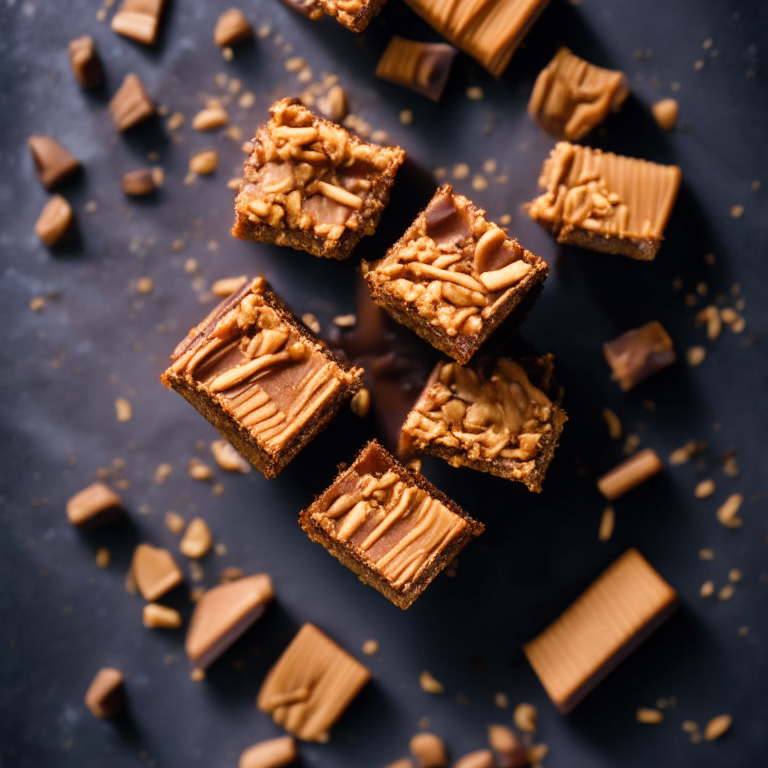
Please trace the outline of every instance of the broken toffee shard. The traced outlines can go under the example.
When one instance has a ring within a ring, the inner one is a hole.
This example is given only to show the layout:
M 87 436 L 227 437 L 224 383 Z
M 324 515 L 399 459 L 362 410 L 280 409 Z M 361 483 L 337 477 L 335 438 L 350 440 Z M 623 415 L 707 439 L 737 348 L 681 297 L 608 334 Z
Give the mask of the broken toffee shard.
M 362 369 L 345 365 L 295 318 L 262 277 L 257 277 L 220 304 L 202 323 L 193 329 L 172 354 L 173 365 L 160 377 L 164 384 L 178 392 L 212 423 L 237 450 L 267 477 L 275 477 L 333 418 L 342 404 L 362 386 Z
M 538 76 L 528 106 L 529 113 L 544 130 L 559 139 L 577 141 L 587 134 L 603 121 L 610 111 L 618 111 L 630 93 L 624 73 L 595 66 L 576 56 L 567 47 L 561 47 L 553 59 Z
M 464 367 L 450 361 L 438 363 L 401 429 L 398 451 L 403 457 L 418 452 L 438 456 L 454 467 L 464 466 L 523 483 L 532 491 L 540 492 L 547 469 L 552 460 L 567 417 L 560 405 L 562 393 L 554 379 L 554 358 L 551 354 L 535 357 L 496 356 L 480 354 Z
M 362 261 L 361 269 L 374 301 L 400 323 L 410 328 L 433 346 L 464 365 L 493 331 L 527 298 L 526 309 L 534 302 L 549 270 L 545 261 L 524 248 L 504 230 L 485 218 L 485 211 L 461 195 L 453 193 L 451 185 L 443 185 L 405 233 L 383 258 L 375 262 Z M 522 321 L 525 313 L 520 312 L 517 318 Z
M 630 549 L 607 569 L 563 614 L 536 638 L 523 647 L 524 653 L 553 702 L 562 714 L 567 714 L 612 670 L 672 614 L 677 604 L 677 594 L 636 549 Z
M 331 486 L 308 508 L 301 513 L 300 524 L 312 540 L 323 545 L 330 553 L 357 575 L 360 580 L 376 589 L 401 609 L 407 609 L 421 594 L 432 581 L 484 527 L 420 475 L 404 467 L 374 439 L 366 445 L 350 467 L 341 471 Z
M 530 217 L 557 238 L 558 243 L 575 245 L 606 253 L 621 254 L 640 260 L 652 260 L 657 253 L 676 198 L 681 179 L 680 169 L 676 166 L 665 166 L 565 142 L 559 142 L 544 163 L 538 184 L 547 191 L 527 205 Z
M 231 233 L 238 238 L 289 246 L 322 257 L 345 259 L 364 236 L 374 234 L 381 215 L 389 200 L 389 192 L 405 154 L 400 147 L 383 147 L 363 142 L 338 125 L 315 115 L 294 99 L 283 99 L 272 106 L 270 121 L 258 130 L 253 141 L 253 150 L 245 164 L 242 188 L 235 201 L 236 220 Z
M 275 722 L 300 739 L 308 741 L 328 742 L 331 727 L 371 677 L 369 670 L 312 624 L 306 622 L 267 675 L 258 694 L 257 705 L 260 710 L 270 714 Z

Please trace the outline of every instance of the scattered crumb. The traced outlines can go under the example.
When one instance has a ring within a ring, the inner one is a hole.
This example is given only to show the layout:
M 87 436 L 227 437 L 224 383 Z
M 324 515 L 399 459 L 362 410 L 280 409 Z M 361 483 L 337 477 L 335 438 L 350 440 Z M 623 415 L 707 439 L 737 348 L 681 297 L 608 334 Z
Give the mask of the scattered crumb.
M 136 282 L 136 290 L 140 293 L 150 293 L 154 288 L 154 284 L 151 278 L 145 277 L 139 278 Z
M 641 443 L 641 439 L 640 436 L 634 433 L 630 433 L 626 439 L 623 447 L 623 451 L 625 455 L 631 455 L 636 452 Z
M 716 488 L 714 480 L 709 478 L 699 482 L 694 489 L 694 494 L 696 498 L 702 499 L 710 496 L 714 493 Z
M 486 178 L 480 175 L 475 175 L 472 181 L 472 188 L 477 191 L 481 191 L 487 189 L 488 185 L 488 182 Z
M 227 546 L 221 542 L 217 542 L 214 546 L 214 551 L 217 556 L 225 556 L 228 551 Z
M 495 159 L 488 159 L 483 163 L 482 167 L 484 172 L 489 175 L 495 173 L 497 169 L 497 163 Z
M 185 122 L 185 118 L 182 112 L 175 112 L 167 119 L 167 128 L 171 131 L 175 131 L 181 128 Z
M 433 174 L 436 179 L 442 179 L 446 178 L 447 174 L 447 169 L 444 167 L 439 167 L 434 169 Z
M 670 131 L 675 127 L 679 112 L 679 103 L 674 99 L 670 98 L 661 100 L 653 104 L 651 108 L 652 115 L 657 123 L 663 130 Z
M 179 535 L 184 529 L 186 525 L 184 518 L 174 511 L 168 511 L 165 516 L 165 524 L 167 529 L 174 535 Z
M 223 484 L 219 483 L 214 483 L 211 488 L 212 495 L 216 496 L 220 496 L 224 494 L 225 490 Z
M 700 591 L 700 596 L 704 598 L 711 597 L 714 593 L 714 584 L 710 579 L 702 584 Z
M 728 731 L 732 724 L 732 719 L 730 715 L 720 715 L 710 720 L 706 725 L 704 729 L 704 736 L 707 741 L 712 741 L 718 738 Z
M 699 551 L 699 558 L 704 561 L 710 561 L 714 559 L 715 555 L 714 550 L 706 548 Z
M 696 744 L 701 743 L 702 739 L 702 735 L 699 731 L 690 734 L 690 742 L 694 744 Z
M 399 117 L 400 123 L 403 125 L 410 125 L 413 120 L 413 114 L 411 110 L 406 109 L 401 111 Z
M 686 356 L 688 363 L 692 366 L 697 366 L 702 363 L 706 356 L 706 349 L 702 346 L 692 346 L 687 351 Z
M 45 299 L 42 297 L 34 297 L 30 302 L 29 306 L 31 310 L 36 312 L 41 310 L 45 304 Z
M 520 703 L 515 708 L 513 715 L 513 720 L 518 729 L 526 733 L 533 733 L 536 731 L 538 714 L 535 706 L 529 703 Z
M 337 315 L 332 319 L 332 323 L 338 327 L 343 328 L 350 328 L 355 326 L 357 322 L 357 318 L 355 314 L 347 314 L 345 315 Z
M 234 50 L 230 47 L 224 47 L 222 50 L 222 56 L 225 61 L 232 61 L 234 57 Z
M 618 416 L 611 409 L 605 408 L 601 412 L 601 417 L 606 424 L 608 429 L 609 435 L 612 439 L 620 439 L 623 431 L 621 422 Z
M 127 422 L 131 420 L 132 416 L 132 408 L 130 402 L 124 398 L 116 398 L 115 403 L 116 417 L 119 422 Z
M 97 550 L 95 557 L 95 561 L 97 566 L 101 568 L 106 568 L 109 566 L 111 559 L 111 553 L 109 549 L 102 547 Z
M 219 577 L 220 583 L 224 584 L 233 582 L 243 578 L 245 574 L 242 568 L 231 566 L 222 570 Z
M 459 180 L 467 178 L 469 176 L 470 170 L 469 166 L 465 163 L 459 163 L 454 166 L 452 174 L 454 178 Z
M 155 472 L 154 480 L 156 484 L 163 484 L 173 471 L 172 465 L 168 463 L 161 463 L 157 468 Z
M 418 722 L 417 725 L 420 730 L 428 729 L 431 725 L 431 719 L 428 717 L 421 717 Z
M 743 520 L 737 516 L 744 497 L 740 494 L 733 494 L 717 509 L 716 516 L 719 522 L 726 527 L 734 529 L 740 528 L 743 524 Z
M 377 655 L 379 648 L 379 642 L 373 639 L 369 639 L 364 642 L 362 647 L 362 651 L 365 655 L 370 656 Z
M 734 218 L 740 218 L 744 213 L 744 206 L 740 205 L 733 205 L 730 210 L 730 215 Z
M 497 692 L 494 696 L 494 702 L 495 706 L 501 709 L 506 709 L 510 706 L 510 701 L 508 697 L 505 693 L 501 692 Z
M 719 600 L 724 601 L 728 600 L 734 595 L 735 591 L 735 587 L 731 584 L 727 584 L 719 590 L 718 595 Z
M 656 709 L 641 707 L 636 712 L 636 718 L 639 723 L 648 724 L 657 724 L 663 722 L 664 718 L 664 714 L 660 711 Z
M 287 59 L 285 63 L 285 67 L 286 71 L 291 72 L 297 72 L 301 70 L 305 67 L 306 61 L 301 57 L 295 57 Z
M 742 572 L 738 569 L 730 569 L 728 576 L 730 581 L 736 583 L 740 581 L 743 577 Z
M 196 458 L 189 459 L 188 468 L 188 474 L 194 479 L 203 481 L 212 479 L 212 472 L 209 466 Z
M 481 100 L 484 95 L 483 89 L 478 86 L 472 86 L 466 89 L 466 96 L 471 100 Z
M 761 181 L 759 180 L 754 180 L 751 184 L 751 191 L 755 191 L 754 192 L 758 191 L 761 187 Z
M 228 441 L 221 439 L 212 442 L 210 446 L 211 451 L 218 466 L 225 471 L 236 472 L 247 474 L 251 472 L 251 466 L 237 451 Z
M 432 676 L 431 672 L 424 670 L 419 677 L 419 684 L 422 690 L 431 694 L 444 694 L 444 686 Z
M 699 730 L 698 724 L 693 721 L 687 720 L 682 723 L 682 730 L 688 733 L 693 733 Z
M 599 541 L 604 542 L 610 540 L 613 533 L 615 521 L 615 514 L 612 507 L 608 505 L 603 512 L 599 527 L 598 536 Z
M 547 754 L 549 750 L 548 745 L 544 744 L 539 744 L 537 745 L 532 745 L 527 751 L 527 759 L 532 766 L 537 766 L 540 762 Z
M 205 671 L 202 669 L 196 668 L 191 671 L 191 679 L 196 682 L 200 682 L 205 679 L 206 675 Z
M 694 62 L 694 68 L 696 71 L 700 71 L 704 68 L 705 64 L 704 60 L 699 59 Z
M 510 224 L 512 220 L 512 219 L 511 215 L 507 214 L 505 214 L 500 217 L 499 221 L 502 226 L 506 226 Z
M 367 388 L 363 387 L 355 393 L 350 403 L 351 411 L 357 416 L 364 419 L 368 414 L 370 410 L 371 400 L 370 392 Z

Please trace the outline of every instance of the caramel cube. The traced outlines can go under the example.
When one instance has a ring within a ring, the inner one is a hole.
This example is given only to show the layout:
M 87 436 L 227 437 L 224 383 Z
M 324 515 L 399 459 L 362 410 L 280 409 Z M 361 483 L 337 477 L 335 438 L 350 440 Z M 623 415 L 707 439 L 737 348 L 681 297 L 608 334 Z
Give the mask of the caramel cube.
M 375 440 L 367 444 L 350 467 L 341 471 L 331 486 L 308 508 L 301 513 L 300 524 L 312 540 L 323 545 L 331 554 L 355 573 L 361 581 L 374 587 L 400 608 L 407 609 L 433 580 L 484 527 L 420 475 L 404 467 Z
M 677 603 L 677 594 L 636 549 L 630 549 L 612 565 L 547 629 L 524 647 L 525 654 L 550 697 L 562 714 L 568 713 L 616 666 L 673 612 Z
M 630 330 L 613 340 L 603 344 L 603 354 L 612 370 L 612 378 L 617 381 L 623 391 L 627 391 L 653 374 L 673 364 L 677 359 L 672 340 L 659 321 L 652 321 L 637 329 Z

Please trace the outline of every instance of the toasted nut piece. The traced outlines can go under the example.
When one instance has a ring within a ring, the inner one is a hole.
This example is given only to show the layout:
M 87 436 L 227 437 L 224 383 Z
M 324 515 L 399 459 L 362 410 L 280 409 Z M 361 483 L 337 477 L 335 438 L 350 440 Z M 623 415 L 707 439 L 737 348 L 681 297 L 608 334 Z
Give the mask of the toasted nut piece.
M 124 193 L 133 196 L 141 196 L 149 194 L 155 191 L 155 183 L 152 171 L 148 169 L 140 169 L 124 174 L 122 180 L 122 186 Z
M 295 739 L 291 736 L 284 736 L 255 744 L 241 754 L 238 764 L 239 768 L 280 768 L 295 761 L 298 757 Z
M 45 187 L 49 189 L 53 187 L 76 172 L 81 166 L 80 162 L 60 144 L 48 136 L 33 135 L 28 138 L 27 143 L 33 159 L 38 177 Z
M 636 713 L 636 718 L 638 722 L 646 724 L 657 724 L 663 722 L 664 718 L 664 714 L 659 710 L 651 708 L 639 708 Z
M 173 629 L 181 627 L 182 623 L 182 618 L 179 612 L 171 608 L 154 603 L 149 603 L 144 606 L 142 618 L 144 627 L 149 628 L 158 628 Z
M 663 469 L 663 464 L 653 449 L 648 448 L 641 451 L 620 464 L 597 481 L 598 489 L 608 500 L 614 500 L 654 476 Z
M 210 467 L 195 457 L 189 460 L 188 469 L 188 474 L 194 479 L 202 481 L 210 480 L 213 476 Z
M 700 596 L 704 598 L 711 597 L 714 593 L 714 584 L 710 579 L 702 584 L 700 591 Z
M 342 121 L 347 113 L 347 101 L 345 92 L 342 87 L 338 85 L 333 85 L 325 96 L 320 97 L 317 101 L 318 110 L 325 118 L 338 123 Z
M 694 497 L 701 499 L 706 498 L 710 496 L 716 491 L 715 481 L 709 478 L 699 482 L 694 489 Z
M 706 350 L 703 346 L 698 345 L 691 347 L 687 350 L 686 355 L 687 360 L 690 365 L 695 367 L 702 363 L 706 356 Z
M 165 524 L 167 529 L 174 535 L 180 535 L 186 526 L 186 523 L 183 517 L 177 513 L 172 511 L 168 511 L 165 516 Z
M 73 210 L 65 198 L 60 195 L 55 195 L 48 202 L 43 209 L 35 224 L 34 231 L 39 238 L 47 247 L 52 247 L 59 243 L 69 230 L 74 220 Z
M 493 754 L 490 750 L 486 749 L 473 752 L 464 756 L 454 763 L 453 768 L 495 768 L 495 759 Z
M 69 499 L 66 506 L 66 511 L 69 522 L 74 526 L 87 528 L 100 526 L 118 519 L 124 515 L 121 497 L 111 489 L 102 483 L 94 483 L 76 494 Z
M 180 543 L 179 548 L 182 553 L 189 558 L 198 559 L 206 555 L 212 547 L 213 543 L 213 538 L 209 528 L 203 519 L 199 518 L 195 518 L 190 523 Z
M 94 716 L 101 718 L 110 718 L 119 714 L 123 711 L 125 703 L 124 690 L 124 677 L 120 671 L 114 668 L 102 668 L 97 674 L 88 689 L 85 696 L 85 704 Z
M 101 568 L 107 568 L 111 561 L 111 551 L 107 548 L 102 547 L 97 550 L 95 558 L 96 565 Z
M 416 759 L 418 768 L 444 768 L 448 763 L 446 750 L 443 740 L 434 734 L 421 732 L 415 735 L 410 739 L 409 748 L 411 753 Z
M 248 280 L 247 276 L 243 275 L 243 276 L 221 279 L 213 283 L 211 290 L 214 295 L 221 297 L 227 297 L 239 290 Z
M 184 576 L 168 550 L 154 547 L 148 544 L 139 544 L 135 550 L 131 566 L 131 573 L 142 596 L 148 601 L 154 601 L 182 583 Z
M 737 516 L 744 497 L 740 494 L 732 494 L 717 511 L 716 515 L 719 522 L 726 527 L 734 529 L 739 528 L 743 525 L 743 520 Z
M 111 24 L 113 31 L 147 45 L 154 45 L 156 41 L 160 17 L 165 0 L 125 0 L 113 18 Z
M 488 738 L 489 744 L 496 755 L 499 768 L 520 768 L 528 764 L 527 752 L 526 748 L 512 729 L 502 725 L 489 725 L 488 730 Z
M 253 37 L 253 28 L 242 11 L 236 8 L 232 8 L 222 13 L 218 20 L 214 32 L 214 40 L 215 44 L 223 48 L 232 46 L 245 41 Z
M 669 131 L 675 127 L 679 112 L 679 103 L 674 99 L 670 98 L 661 100 L 653 104 L 651 108 L 652 114 L 658 125 L 663 129 Z
M 301 318 L 303 323 L 314 333 L 319 334 L 321 330 L 320 324 L 315 315 L 309 313 L 305 313 Z
M 522 731 L 526 733 L 535 733 L 537 726 L 537 720 L 538 714 L 535 706 L 528 703 L 520 703 L 515 709 L 513 715 L 513 720 L 516 726 Z
M 442 684 L 434 678 L 430 672 L 425 670 L 420 674 L 419 681 L 420 687 L 426 692 L 433 694 L 440 694 L 444 693 L 444 688 Z
M 370 409 L 371 399 L 369 390 L 366 388 L 362 388 L 357 392 L 356 392 L 351 401 L 350 406 L 354 414 L 363 419 L 369 413 Z
M 125 131 L 154 115 L 156 111 L 154 103 L 149 97 L 141 81 L 136 75 L 131 73 L 126 76 L 121 86 L 112 98 L 109 106 L 115 126 L 120 131 Z
M 522 280 L 533 268 L 530 264 L 520 259 L 498 270 L 486 272 L 479 275 L 479 279 L 488 291 L 493 291 L 502 290 Z
M 223 127 L 227 125 L 229 121 L 229 116 L 226 110 L 221 107 L 205 108 L 197 113 L 193 119 L 192 124 L 193 129 L 201 131 L 211 130 Z
M 96 50 L 94 41 L 91 36 L 85 35 L 70 42 L 68 48 L 72 70 L 76 78 L 84 87 L 91 88 L 99 86 L 103 79 L 103 70 L 101 61 Z
M 218 166 L 218 153 L 214 150 L 208 150 L 196 154 L 191 157 L 189 164 L 189 170 L 194 173 L 200 175 L 208 175 L 214 173 Z
M 479 273 L 488 271 L 488 267 L 491 257 L 503 242 L 506 238 L 506 233 L 500 228 L 496 226 L 491 226 L 479 239 L 476 244 L 473 258 L 474 262 L 475 271 Z
M 706 725 L 704 729 L 704 736 L 707 741 L 712 741 L 723 735 L 732 726 L 732 716 L 725 714 L 716 717 L 710 720 Z
M 318 180 L 317 184 L 318 190 L 326 197 L 334 201 L 357 210 L 362 209 L 363 201 L 359 196 L 352 193 L 341 187 Z
M 248 463 L 227 440 L 218 440 L 212 442 L 210 448 L 216 462 L 220 468 L 226 471 L 239 472 L 246 474 L 251 472 L 251 467 Z

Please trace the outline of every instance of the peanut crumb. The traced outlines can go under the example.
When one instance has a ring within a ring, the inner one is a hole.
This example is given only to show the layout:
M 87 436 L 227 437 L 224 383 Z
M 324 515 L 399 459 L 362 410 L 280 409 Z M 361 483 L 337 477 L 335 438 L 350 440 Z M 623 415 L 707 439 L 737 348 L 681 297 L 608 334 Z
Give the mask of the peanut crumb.
M 155 484 L 163 484 L 173 471 L 172 465 L 168 463 L 161 463 L 157 468 L 155 472 L 154 478 Z
M 225 490 L 223 484 L 219 483 L 214 483 L 211 488 L 212 495 L 216 496 L 220 496 L 224 494 Z
M 465 163 L 459 163 L 454 166 L 452 174 L 454 178 L 460 180 L 464 179 L 468 177 L 470 172 L 470 167 Z
M 536 745 L 532 745 L 527 751 L 527 758 L 532 767 L 536 768 L 540 762 L 547 755 L 549 750 L 548 745 L 544 744 L 538 744 Z
M 212 479 L 212 472 L 209 466 L 196 458 L 191 458 L 188 464 L 188 472 L 191 477 L 197 480 L 205 481 Z
M 246 474 L 250 473 L 251 468 L 248 463 L 227 440 L 221 440 L 213 441 L 210 446 L 211 451 L 218 466 L 225 471 L 236 472 L 240 472 Z
M 598 537 L 599 541 L 604 542 L 610 540 L 613 533 L 615 521 L 615 514 L 612 507 L 608 506 L 603 512 L 599 528 Z
M 362 648 L 363 653 L 368 656 L 372 656 L 377 654 L 379 649 L 379 642 L 373 639 L 369 639 L 364 642 Z
M 443 167 L 438 167 L 433 170 L 433 174 L 437 180 L 441 180 L 447 177 L 447 172 L 448 174 L 447 168 Z
M 696 71 L 700 71 L 704 68 L 705 64 L 704 60 L 700 59 L 694 62 L 694 68 Z
M 240 95 L 238 100 L 238 104 L 241 108 L 245 109 L 249 109 L 253 107 L 256 102 L 256 98 L 254 93 L 250 91 L 246 91 Z
M 132 416 L 132 408 L 130 402 L 124 398 L 116 398 L 115 403 L 116 417 L 119 422 L 127 422 L 131 420 Z
M 244 286 L 247 281 L 247 276 L 243 275 L 237 277 L 225 278 L 218 280 L 211 285 L 211 290 L 214 295 L 224 298 L 234 293 Z
M 368 414 L 370 410 L 371 400 L 370 391 L 366 388 L 362 388 L 354 395 L 350 403 L 350 407 L 354 414 L 361 418 L 365 418 Z
M 190 600 L 193 604 L 199 602 L 199 601 L 205 593 L 205 588 L 201 586 L 197 586 L 190 590 L 189 596 Z
M 710 579 L 702 584 L 700 591 L 700 596 L 704 598 L 711 597 L 714 593 L 714 584 Z
M 168 119 L 166 124 L 169 131 L 174 131 L 178 130 L 183 126 L 185 121 L 185 117 L 183 113 L 177 111 L 172 114 Z
M 714 493 L 716 488 L 714 480 L 709 478 L 699 482 L 694 489 L 694 494 L 696 498 L 702 499 L 710 496 Z
M 213 538 L 210 529 L 202 518 L 195 518 L 189 524 L 179 545 L 180 552 L 187 557 L 194 559 L 199 559 L 205 556 L 211 550 L 213 543 Z
M 526 733 L 533 733 L 536 731 L 538 714 L 536 707 L 529 703 L 519 703 L 516 707 L 513 713 L 513 720 L 518 729 Z
M 413 114 L 411 110 L 406 109 L 401 111 L 399 115 L 399 120 L 402 125 L 410 125 L 413 120 Z
M 234 57 L 234 50 L 230 47 L 224 47 L 222 50 L 222 56 L 225 61 L 232 61 Z
M 730 569 L 728 576 L 730 581 L 736 583 L 740 581 L 743 577 L 742 572 L 738 569 Z
M 431 672 L 424 670 L 419 677 L 419 684 L 422 690 L 431 694 L 444 694 L 444 686 L 432 676 Z
M 418 457 L 411 458 L 406 464 L 406 467 L 414 472 L 420 473 L 422 466 L 422 462 Z
M 190 158 L 189 167 L 189 172 L 198 175 L 209 175 L 215 172 L 218 166 L 218 154 L 216 150 L 205 150 L 194 155 Z
M 631 455 L 636 452 L 641 443 L 641 439 L 640 436 L 634 433 L 630 433 L 626 439 L 623 447 L 623 451 L 625 455 Z
M 95 557 L 96 565 L 100 568 L 106 568 L 109 566 L 111 559 L 111 553 L 109 549 L 102 547 L 97 550 Z
M 301 70 L 305 67 L 306 61 L 301 57 L 295 57 L 287 59 L 285 63 L 285 67 L 286 71 L 291 72 L 297 72 Z
M 732 724 L 732 719 L 730 715 L 720 715 L 710 720 L 706 725 L 704 729 L 704 738 L 709 741 L 712 741 L 718 738 L 728 731 Z
M 154 288 L 154 284 L 151 278 L 145 277 L 139 278 L 136 282 L 136 290 L 140 293 L 150 293 Z
M 744 206 L 740 205 L 735 205 L 731 207 L 730 212 L 731 217 L 736 218 L 740 218 L 744 213 Z
M 200 682 L 205 679 L 206 675 L 205 671 L 202 669 L 196 668 L 191 671 L 191 679 L 196 682 Z
M 761 186 L 761 181 L 759 180 L 754 180 L 751 184 L 751 191 L 756 192 L 760 190 Z
M 496 172 L 497 168 L 497 163 L 495 159 L 489 159 L 484 162 L 482 166 L 484 173 L 491 175 Z
M 641 707 L 636 711 L 636 718 L 639 723 L 648 724 L 657 724 L 663 722 L 664 718 L 664 714 L 659 710 L 651 708 Z
M 177 513 L 173 511 L 168 511 L 165 516 L 165 527 L 174 535 L 179 535 L 184 529 L 186 525 L 185 520 Z
M 715 555 L 714 551 L 711 549 L 706 548 L 699 550 L 699 558 L 703 561 L 711 561 L 714 559 Z
M 719 600 L 724 601 L 728 600 L 734 595 L 735 591 L 735 587 L 731 584 L 727 584 L 719 590 L 718 595 Z
M 687 349 L 686 357 L 689 365 L 694 366 L 700 365 L 706 357 L 706 349 L 702 346 L 694 346 Z
M 471 86 L 466 89 L 466 95 L 468 99 L 473 100 L 479 100 L 483 99 L 484 95 L 483 89 L 478 86 Z

